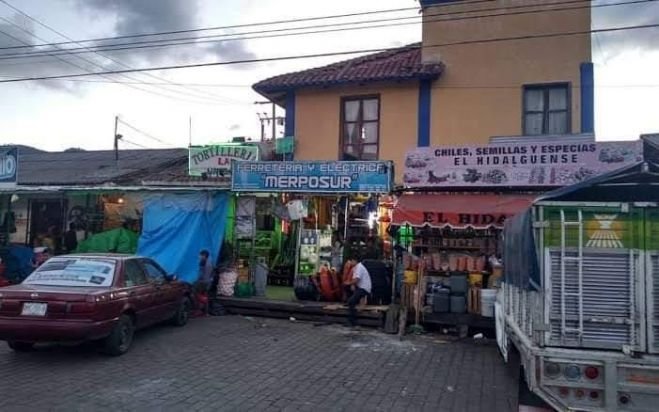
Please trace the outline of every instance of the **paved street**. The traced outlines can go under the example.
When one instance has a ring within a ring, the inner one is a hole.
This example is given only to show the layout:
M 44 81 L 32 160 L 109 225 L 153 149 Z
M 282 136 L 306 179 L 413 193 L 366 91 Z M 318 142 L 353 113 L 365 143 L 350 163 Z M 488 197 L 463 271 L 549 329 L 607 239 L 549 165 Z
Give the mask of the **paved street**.
M 131 351 L 121 358 L 110 358 L 96 353 L 93 347 L 72 348 L 52 347 L 41 348 L 32 353 L 14 354 L 3 345 L 0 349 L 0 411 L 36 410 L 87 411 L 110 410 L 203 410 L 250 411 L 254 410 L 445 411 L 516 411 L 517 381 L 509 376 L 497 353 L 496 346 L 490 343 L 450 342 L 438 336 L 411 337 L 404 340 L 370 330 L 353 331 L 337 326 L 324 326 L 269 319 L 231 317 L 195 319 L 183 329 L 164 326 L 139 333 Z

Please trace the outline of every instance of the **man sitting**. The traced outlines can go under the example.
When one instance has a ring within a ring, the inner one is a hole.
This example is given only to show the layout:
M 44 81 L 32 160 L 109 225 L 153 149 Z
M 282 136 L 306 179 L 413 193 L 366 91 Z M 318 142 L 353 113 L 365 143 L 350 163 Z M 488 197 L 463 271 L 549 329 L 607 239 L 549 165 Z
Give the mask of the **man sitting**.
M 350 326 L 357 326 L 357 312 L 356 307 L 363 297 L 370 295 L 372 287 L 371 278 L 369 273 L 365 266 L 354 257 L 349 257 L 348 262 L 353 266 L 352 271 L 352 278 L 344 284 L 351 286 L 353 292 L 349 299 L 348 299 L 349 313 L 348 321 Z

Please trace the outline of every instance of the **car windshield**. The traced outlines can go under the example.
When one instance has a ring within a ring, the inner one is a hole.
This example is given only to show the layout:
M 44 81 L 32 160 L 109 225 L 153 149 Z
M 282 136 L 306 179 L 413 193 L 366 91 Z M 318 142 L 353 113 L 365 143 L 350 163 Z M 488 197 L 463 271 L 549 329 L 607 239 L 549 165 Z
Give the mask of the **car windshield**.
M 50 259 L 24 280 L 24 284 L 56 286 L 104 287 L 109 287 L 113 282 L 115 270 L 115 261 L 107 259 L 72 257 L 57 257 Z

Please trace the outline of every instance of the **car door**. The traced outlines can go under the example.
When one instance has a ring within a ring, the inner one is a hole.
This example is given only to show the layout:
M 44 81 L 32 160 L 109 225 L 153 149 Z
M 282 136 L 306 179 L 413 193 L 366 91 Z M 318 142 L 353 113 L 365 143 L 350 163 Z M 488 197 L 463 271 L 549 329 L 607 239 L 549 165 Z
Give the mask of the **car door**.
M 136 327 L 141 328 L 150 325 L 157 321 L 155 318 L 154 307 L 155 290 L 153 285 L 149 280 L 139 262 L 135 259 L 129 259 L 124 262 L 124 285 L 128 300 L 130 304 L 134 309 L 136 313 Z
M 152 259 L 141 259 L 141 263 L 150 281 L 154 286 L 156 291 L 155 294 L 156 303 L 158 307 L 156 316 L 161 320 L 165 320 L 171 318 L 175 313 L 180 302 L 180 294 L 175 281 L 166 281 L 166 272 L 156 263 Z

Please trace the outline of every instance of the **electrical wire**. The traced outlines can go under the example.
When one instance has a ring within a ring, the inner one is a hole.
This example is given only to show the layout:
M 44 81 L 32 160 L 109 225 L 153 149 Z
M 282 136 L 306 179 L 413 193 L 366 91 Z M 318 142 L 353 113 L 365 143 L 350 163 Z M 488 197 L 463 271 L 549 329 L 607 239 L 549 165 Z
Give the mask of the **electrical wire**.
M 124 120 L 120 118 L 118 118 L 118 122 L 136 132 L 152 140 L 167 146 L 175 147 L 175 145 L 174 145 L 154 136 L 129 123 Z
M 168 95 L 151 90 L 145 89 L 133 84 L 126 84 L 119 81 L 108 76 L 108 74 L 101 72 L 93 72 L 86 68 L 75 63 L 62 58 L 58 56 L 53 56 L 58 60 L 66 64 L 77 68 L 84 71 L 86 75 L 95 76 L 97 75 L 106 79 L 111 83 L 122 85 L 150 94 L 179 101 L 185 101 L 190 103 L 207 105 L 212 103 L 194 101 L 186 99 L 183 99 Z M 6 32 L 0 30 L 0 33 L 20 43 L 27 44 L 27 42 Z M 19 26 L 8 20 L 0 16 L 0 19 L 6 21 L 24 32 L 37 38 L 39 38 L 28 31 L 24 30 Z M 105 70 L 105 67 L 87 59 L 81 59 L 83 60 Z M 46 81 L 51 79 L 42 79 Z
M 33 17 L 9 3 L 7 0 L 0 0 L 0 2 L 26 18 L 38 24 L 56 34 L 68 40 L 74 41 L 70 37 L 39 20 Z M 204 93 L 194 89 L 183 86 L 182 87 L 192 91 L 195 93 L 184 93 L 179 91 L 179 93 L 197 98 L 209 99 Z M 111 61 L 116 64 L 127 69 L 132 69 L 134 68 L 110 57 L 97 52 L 93 52 L 100 56 Z M 225 99 L 224 97 L 208 93 L 211 96 L 210 100 L 217 99 L 222 99 L 229 104 L 242 103 L 234 99 Z M 169 80 L 150 73 L 145 73 L 146 76 L 158 80 L 169 82 Z M 163 91 L 172 92 L 164 87 L 160 87 Z M 11 24 L 14 23 L 2 17 L 3 20 L 7 21 Z M 136 80 L 128 76 L 123 77 L 133 80 Z M 106 68 L 103 66 L 95 65 L 104 69 Z M 15 23 L 14 26 L 18 27 Z
M 62 49 L 62 53 L 76 54 L 97 51 L 119 51 L 173 47 L 192 44 L 201 45 L 199 44 L 274 38 L 370 29 L 395 27 L 421 24 L 421 21 L 352 27 L 347 26 L 415 19 L 421 19 L 421 16 L 412 16 L 375 20 L 337 23 L 326 25 L 283 28 L 272 30 L 190 37 L 175 38 L 99 45 L 92 47 L 81 47 Z M 510 6 L 505 10 L 525 9 L 532 8 L 532 10 L 525 10 L 513 12 L 507 11 L 501 13 L 454 17 L 438 19 L 428 19 L 429 17 L 446 16 L 461 14 L 500 10 L 500 8 L 494 8 L 457 12 L 433 14 L 426 15 L 423 22 L 428 23 L 465 20 L 518 15 L 576 10 L 590 8 L 596 8 L 631 5 L 655 2 L 658 0 L 637 0 L 615 3 L 600 4 L 596 5 L 590 3 L 594 0 L 571 0 L 541 4 Z M 43 56 L 44 51 L 23 52 L 25 53 L 0 54 L 0 60 Z M 336 27 L 331 29 L 287 33 L 282 32 L 305 30 L 327 27 Z M 554 6 L 576 4 L 587 3 L 589 4 L 574 7 L 548 8 Z
M 141 33 L 126 35 L 96 38 L 82 40 L 41 44 L 26 46 L 13 46 L 0 48 L 0 50 L 7 49 L 15 49 L 29 47 L 36 47 L 73 44 L 80 42 L 97 42 L 111 40 L 157 36 L 218 30 L 227 30 L 239 28 L 262 26 L 276 25 L 301 22 L 306 21 L 317 21 L 369 15 L 390 13 L 408 11 L 418 11 L 419 7 L 408 7 L 393 9 L 368 11 L 325 16 L 321 16 L 291 19 L 232 25 L 170 31 L 147 33 Z M 490 3 L 495 0 L 477 0 L 473 1 L 464 1 L 460 4 L 467 4 Z M 442 4 L 436 6 L 450 6 L 450 4 Z
M 92 76 L 96 75 L 119 74 L 160 70 L 174 70 L 190 68 L 221 66 L 293 60 L 363 54 L 382 52 L 390 52 L 400 50 L 399 46 L 378 48 L 319 53 L 262 58 L 232 60 L 226 61 L 149 67 L 130 70 L 121 70 L 87 73 L 79 73 L 45 76 L 38 76 L 1 80 L 0 83 L 12 83 L 16 82 Z M 533 40 L 535 39 L 590 35 L 594 33 L 608 33 L 655 28 L 659 27 L 659 23 L 653 24 L 637 25 L 576 31 L 504 37 L 461 41 L 429 45 L 421 45 L 417 47 L 426 49 L 430 48 L 449 47 L 461 45 L 482 44 L 511 41 Z
M 118 140 L 121 142 L 122 142 L 133 145 L 134 146 L 145 149 L 150 149 L 149 147 L 133 142 L 122 137 Z
M 207 83 L 203 83 L 175 82 L 174 84 L 179 86 L 200 87 L 230 88 L 250 88 L 253 86 L 250 84 L 225 84 Z M 89 83 L 115 83 L 114 81 L 98 79 L 95 80 L 91 79 L 61 79 L 65 81 Z M 150 85 L 167 85 L 170 83 L 158 82 L 144 82 L 140 81 L 138 82 L 122 81 L 122 83 L 127 84 Z M 12 76 L 0 75 L 0 78 L 13 79 L 19 79 L 22 77 Z
M 481 86 L 477 85 L 473 86 L 449 86 L 439 85 L 434 88 L 453 89 L 518 89 L 520 85 L 485 85 Z M 598 84 L 594 85 L 595 88 L 610 89 L 641 88 L 659 88 L 659 83 L 653 84 Z M 203 83 L 175 83 L 178 85 L 184 85 L 192 87 L 206 87 L 229 88 L 251 88 L 251 85 Z M 113 83 L 113 82 L 106 80 L 78 79 L 80 78 L 69 79 L 63 78 L 65 79 L 56 79 L 60 81 L 94 83 Z M 137 82 L 134 84 L 159 85 L 165 85 L 168 83 L 159 83 Z M 0 79 L 20 79 L 20 77 L 4 76 L 0 74 Z M 577 84 L 573 84 L 572 89 L 580 89 L 581 86 Z M 123 82 L 127 83 L 131 82 Z

